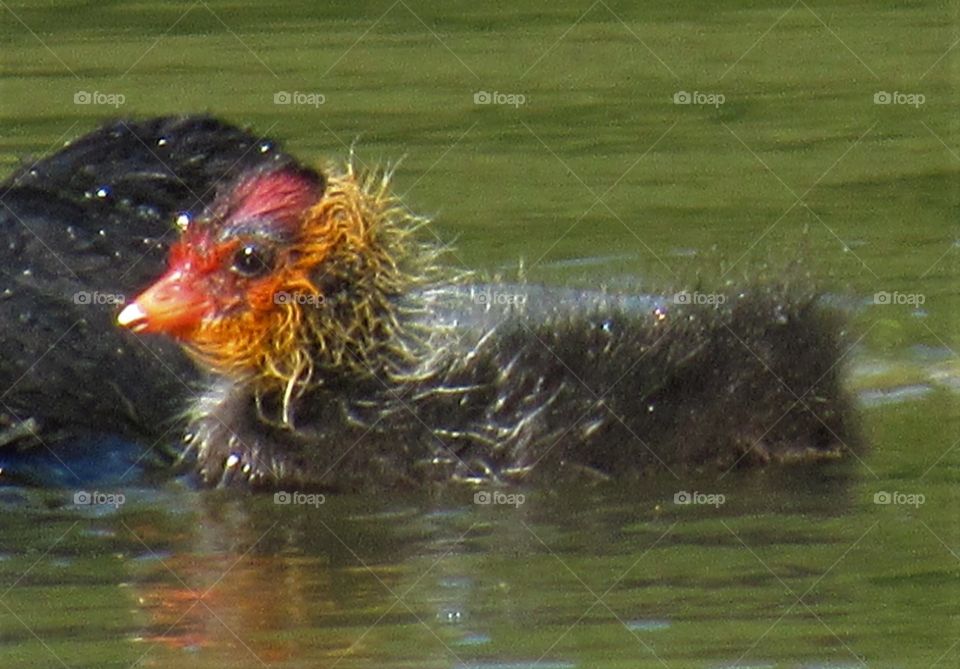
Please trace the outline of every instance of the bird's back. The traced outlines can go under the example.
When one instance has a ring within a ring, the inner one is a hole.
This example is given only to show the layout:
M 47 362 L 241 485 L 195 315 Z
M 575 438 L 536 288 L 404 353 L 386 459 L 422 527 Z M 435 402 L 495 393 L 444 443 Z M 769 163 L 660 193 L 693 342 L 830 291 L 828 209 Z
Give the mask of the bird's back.
M 727 294 L 719 305 L 680 304 L 650 297 L 519 285 L 441 286 L 425 293 L 424 332 L 434 332 L 421 360 L 399 374 L 375 369 L 368 379 L 323 374 L 320 384 L 295 402 L 292 425 L 282 425 L 278 401 L 258 400 L 241 385 L 223 384 L 198 410 L 189 431 L 202 474 L 209 483 L 354 488 L 412 485 L 453 479 L 511 481 L 567 475 L 597 477 L 724 469 L 767 463 L 836 459 L 861 448 L 850 402 L 842 384 L 844 340 L 841 318 L 812 292 L 781 285 L 759 285 Z

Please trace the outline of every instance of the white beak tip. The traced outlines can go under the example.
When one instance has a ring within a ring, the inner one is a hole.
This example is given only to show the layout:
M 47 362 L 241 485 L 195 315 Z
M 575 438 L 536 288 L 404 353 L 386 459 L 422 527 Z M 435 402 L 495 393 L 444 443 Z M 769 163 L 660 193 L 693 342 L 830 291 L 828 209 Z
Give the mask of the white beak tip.
M 147 314 L 140 306 L 137 302 L 133 302 L 124 308 L 117 317 L 117 322 L 120 326 L 129 328 L 135 331 L 137 331 L 146 325 Z

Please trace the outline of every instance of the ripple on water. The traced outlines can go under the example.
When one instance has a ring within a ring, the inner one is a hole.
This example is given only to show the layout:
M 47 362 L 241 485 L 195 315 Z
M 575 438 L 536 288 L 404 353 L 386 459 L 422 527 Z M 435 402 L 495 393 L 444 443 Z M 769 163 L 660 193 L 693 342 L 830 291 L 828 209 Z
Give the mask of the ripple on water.
M 636 620 L 628 621 L 626 624 L 627 629 L 634 631 L 644 631 L 642 632 L 656 631 L 668 629 L 671 627 L 671 622 L 666 620 L 654 619 L 638 619 Z
M 438 579 L 437 584 L 441 587 L 455 589 L 468 589 L 473 587 L 474 581 L 470 576 L 449 576 Z
M 455 665 L 454 669 L 575 669 L 576 664 L 568 662 L 547 662 L 531 660 L 532 661 L 526 661 L 507 663 L 485 662 L 466 664 L 461 664 Z
M 858 398 L 862 406 L 869 408 L 919 399 L 927 395 L 933 390 L 930 386 L 923 384 L 914 384 L 887 389 L 867 390 L 862 391 L 858 394 Z
M 489 635 L 481 633 L 468 633 L 456 642 L 456 645 L 461 646 L 478 646 L 490 643 L 492 640 Z

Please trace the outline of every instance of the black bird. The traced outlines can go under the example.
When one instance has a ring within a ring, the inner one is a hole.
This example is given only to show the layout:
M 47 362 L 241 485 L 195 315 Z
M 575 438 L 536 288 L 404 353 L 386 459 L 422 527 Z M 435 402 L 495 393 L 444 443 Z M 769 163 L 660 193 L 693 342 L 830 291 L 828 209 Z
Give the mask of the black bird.
M 25 163 L 0 185 L 0 351 L 0 480 L 30 480 L 74 484 L 79 480 L 126 473 L 141 454 L 136 448 L 177 444 L 180 426 L 177 419 L 201 374 L 173 343 L 156 339 L 138 341 L 113 324 L 121 302 L 163 271 L 168 244 L 177 238 L 172 224 L 179 213 L 205 206 L 214 198 L 216 185 L 252 167 L 292 163 L 271 142 L 210 117 L 187 117 L 111 123 L 71 143 L 53 155 Z

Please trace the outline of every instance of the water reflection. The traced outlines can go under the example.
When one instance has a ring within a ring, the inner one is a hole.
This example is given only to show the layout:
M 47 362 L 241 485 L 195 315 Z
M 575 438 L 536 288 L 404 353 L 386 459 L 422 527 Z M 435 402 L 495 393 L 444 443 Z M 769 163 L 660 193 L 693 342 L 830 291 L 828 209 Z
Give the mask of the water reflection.
M 303 657 L 393 667 L 404 657 L 415 657 L 426 666 L 496 666 L 483 658 L 513 656 L 531 665 L 543 656 L 561 666 L 584 653 L 569 643 L 588 630 L 617 639 L 614 645 L 656 658 L 651 642 L 690 625 L 716 624 L 729 619 L 722 607 L 731 591 L 768 590 L 774 577 L 748 554 L 773 544 L 809 549 L 847 541 L 830 530 L 801 522 L 794 530 L 751 521 L 757 499 L 763 499 L 769 514 L 781 503 L 790 518 L 803 513 L 822 520 L 843 515 L 850 505 L 848 473 L 839 467 L 835 477 L 800 483 L 796 480 L 737 475 L 718 487 L 715 477 L 683 482 L 686 488 L 723 490 L 724 504 L 700 507 L 674 503 L 678 485 L 648 481 L 645 489 L 600 487 L 560 492 L 527 489 L 521 506 L 475 505 L 472 490 L 397 501 L 333 495 L 320 507 L 276 505 L 271 496 L 241 497 L 209 492 L 189 494 L 192 511 L 179 517 L 126 509 L 110 523 L 129 549 L 125 595 L 133 601 L 142 625 L 132 636 L 143 645 L 144 666 L 161 666 L 182 652 L 242 665 L 258 658 L 269 664 Z M 779 569 L 775 579 L 802 580 L 819 576 L 817 568 Z M 691 590 L 709 593 L 693 611 L 679 594 Z M 783 491 L 786 480 L 802 490 Z M 683 553 L 701 553 L 691 564 Z M 706 572 L 689 568 L 707 562 Z M 749 570 L 741 570 L 745 553 Z

